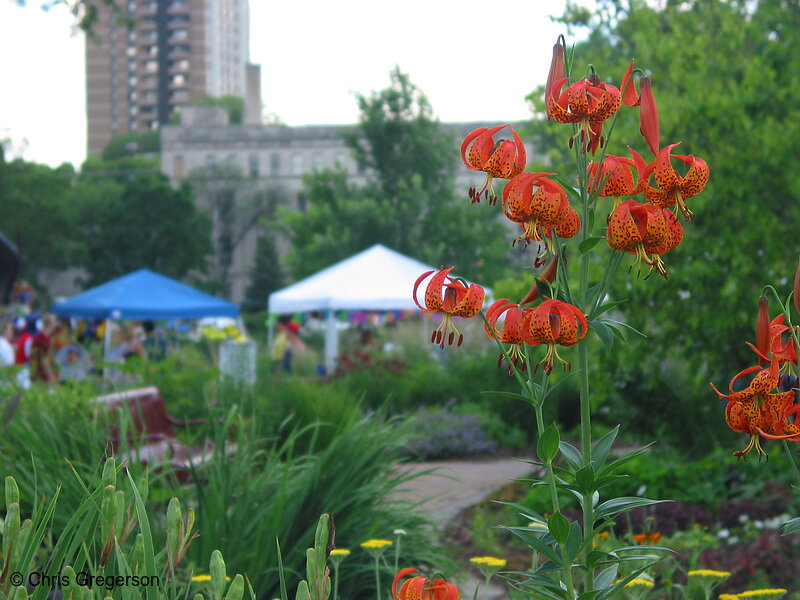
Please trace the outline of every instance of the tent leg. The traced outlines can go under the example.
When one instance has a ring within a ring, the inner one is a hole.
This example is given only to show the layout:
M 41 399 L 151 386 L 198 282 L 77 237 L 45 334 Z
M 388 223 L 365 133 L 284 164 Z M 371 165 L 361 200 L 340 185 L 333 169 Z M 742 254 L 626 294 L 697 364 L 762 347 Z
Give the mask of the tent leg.
M 325 326 L 325 365 L 327 374 L 330 375 L 334 373 L 336 366 L 336 361 L 335 359 L 338 354 L 338 328 L 334 311 L 327 311 Z

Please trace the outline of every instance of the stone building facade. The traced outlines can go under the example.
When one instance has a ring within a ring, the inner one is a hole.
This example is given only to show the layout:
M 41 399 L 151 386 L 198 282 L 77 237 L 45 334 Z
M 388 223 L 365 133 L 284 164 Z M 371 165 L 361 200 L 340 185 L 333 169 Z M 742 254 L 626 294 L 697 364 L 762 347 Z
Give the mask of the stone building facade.
M 366 183 L 369 173 L 360 169 L 341 135 L 352 127 L 319 125 L 292 127 L 283 124 L 249 125 L 230 125 L 227 121 L 227 111 L 218 107 L 191 107 L 181 108 L 181 125 L 168 125 L 161 128 L 161 170 L 176 186 L 186 181 L 193 183 L 197 205 L 212 216 L 214 240 L 220 239 L 220 228 L 224 226 L 219 212 L 233 209 L 226 219 L 234 221 L 235 247 L 227 249 L 231 254 L 230 266 L 224 270 L 225 279 L 230 283 L 230 297 L 235 302 L 243 301 L 254 259 L 257 239 L 260 228 L 252 227 L 254 213 L 268 216 L 277 204 L 297 210 L 305 210 L 302 177 L 314 169 L 337 168 L 345 170 L 352 184 Z M 498 123 L 472 122 L 441 124 L 453 136 L 453 155 L 458 157 L 460 142 L 474 128 L 494 126 Z M 465 194 L 468 188 L 482 183 L 485 174 L 467 169 L 460 162 L 455 181 Z M 527 152 L 531 157 L 533 149 L 528 145 Z

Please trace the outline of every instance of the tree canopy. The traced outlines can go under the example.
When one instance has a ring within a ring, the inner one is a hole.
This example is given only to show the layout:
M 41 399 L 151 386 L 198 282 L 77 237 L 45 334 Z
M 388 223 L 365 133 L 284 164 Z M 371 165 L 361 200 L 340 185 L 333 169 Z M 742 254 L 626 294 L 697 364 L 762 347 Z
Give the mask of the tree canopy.
M 356 129 L 345 138 L 361 172 L 367 173 L 368 184 L 358 187 L 345 171 L 317 171 L 304 177 L 304 194 L 308 209 L 303 212 L 283 210 L 279 217 L 292 245 L 286 259 L 293 277 L 300 278 L 378 243 L 431 264 L 444 260 L 458 267 L 461 274 L 478 279 L 497 274 L 504 264 L 505 245 L 486 241 L 502 238 L 502 226 L 497 210 L 478 218 L 479 207 L 471 207 L 466 195 L 455 192 L 454 177 L 459 141 L 452 139 L 440 126 L 427 99 L 405 74 L 397 68 L 390 73 L 391 86 L 367 96 L 358 96 L 360 119 Z

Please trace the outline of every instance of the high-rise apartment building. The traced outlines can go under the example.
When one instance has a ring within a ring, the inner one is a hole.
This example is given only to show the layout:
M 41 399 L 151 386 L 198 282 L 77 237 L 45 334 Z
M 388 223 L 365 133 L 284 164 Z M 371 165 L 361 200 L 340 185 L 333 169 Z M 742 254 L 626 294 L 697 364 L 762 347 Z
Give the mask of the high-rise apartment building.
M 98 155 L 112 137 L 122 133 L 147 131 L 169 122 L 176 107 L 207 96 L 235 95 L 245 99 L 248 112 L 246 122 L 258 122 L 260 117 L 260 72 L 257 66 L 249 64 L 249 27 L 248 0 L 120 0 L 117 12 L 99 2 L 94 4 L 100 13 L 93 35 L 86 43 L 88 150 L 90 155 Z

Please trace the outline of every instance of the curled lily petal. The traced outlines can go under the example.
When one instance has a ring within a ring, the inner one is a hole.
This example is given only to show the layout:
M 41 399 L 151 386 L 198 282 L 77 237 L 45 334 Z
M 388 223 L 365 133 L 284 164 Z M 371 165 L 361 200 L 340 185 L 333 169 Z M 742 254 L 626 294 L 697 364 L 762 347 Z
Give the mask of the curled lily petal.
M 525 147 L 520 137 L 508 123 L 491 128 L 478 128 L 467 135 L 461 145 L 461 155 L 464 165 L 471 170 L 487 172 L 486 178 L 481 189 L 471 188 L 468 192 L 473 203 L 480 201 L 481 196 L 487 196 L 490 204 L 496 203 L 496 195 L 492 187 L 493 178 L 510 179 L 524 170 L 527 159 Z M 494 136 L 507 126 L 511 132 L 513 140 L 503 139 L 495 142 Z
M 450 276 L 451 268 L 434 271 L 427 271 L 416 280 L 413 290 L 413 298 L 418 307 L 425 312 L 432 313 L 440 313 L 444 316 L 442 322 L 433 332 L 431 341 L 438 344 L 443 348 L 446 343 L 450 345 L 456 343 L 460 346 L 464 338 L 458 331 L 453 322 L 453 317 L 470 318 L 478 314 L 482 308 L 485 296 L 485 290 L 478 284 L 467 284 Z M 419 288 L 423 281 L 433 274 L 426 288 L 424 299 L 424 307 L 417 298 Z

